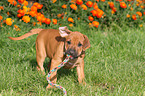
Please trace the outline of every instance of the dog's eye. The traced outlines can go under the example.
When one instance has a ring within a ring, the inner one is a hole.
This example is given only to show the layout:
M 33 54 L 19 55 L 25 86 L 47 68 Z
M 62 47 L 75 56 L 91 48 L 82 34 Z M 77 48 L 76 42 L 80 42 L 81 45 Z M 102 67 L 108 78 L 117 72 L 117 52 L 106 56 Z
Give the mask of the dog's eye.
M 78 47 L 81 47 L 83 45 L 80 43 L 79 42 Z
M 67 44 L 70 45 L 72 43 L 69 41 L 67 41 Z

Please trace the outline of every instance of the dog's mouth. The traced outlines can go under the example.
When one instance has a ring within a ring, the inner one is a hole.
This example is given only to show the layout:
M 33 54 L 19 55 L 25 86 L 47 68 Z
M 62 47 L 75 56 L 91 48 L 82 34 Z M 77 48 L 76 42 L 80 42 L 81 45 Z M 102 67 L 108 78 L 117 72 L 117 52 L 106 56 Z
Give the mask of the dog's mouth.
M 68 49 L 68 51 L 67 49 L 65 53 L 70 55 L 74 58 L 78 58 L 79 56 L 78 52 L 76 50 L 72 49 Z

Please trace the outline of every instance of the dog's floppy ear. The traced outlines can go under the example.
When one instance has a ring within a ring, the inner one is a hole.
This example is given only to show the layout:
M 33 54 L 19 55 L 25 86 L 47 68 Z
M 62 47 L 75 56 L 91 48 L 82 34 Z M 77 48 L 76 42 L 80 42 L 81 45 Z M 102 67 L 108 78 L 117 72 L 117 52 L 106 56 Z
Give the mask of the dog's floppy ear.
M 59 27 L 59 32 L 61 36 L 61 37 L 65 37 L 69 35 L 71 31 L 72 32 L 73 31 L 68 30 L 67 26 L 63 26 L 65 27 Z
M 90 43 L 88 37 L 86 35 L 82 35 L 84 36 L 83 49 L 84 52 L 86 49 L 90 48 Z

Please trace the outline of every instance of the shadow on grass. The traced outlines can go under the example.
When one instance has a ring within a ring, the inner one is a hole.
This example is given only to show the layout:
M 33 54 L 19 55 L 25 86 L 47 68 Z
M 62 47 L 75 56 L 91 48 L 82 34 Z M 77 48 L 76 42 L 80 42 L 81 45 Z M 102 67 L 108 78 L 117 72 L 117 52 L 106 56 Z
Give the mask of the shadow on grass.
M 73 72 L 71 69 L 67 69 L 61 68 L 57 71 L 57 80 L 58 80 L 62 77 L 72 75 L 75 77 L 75 73 L 74 70 L 76 70 L 76 68 L 73 69 Z M 50 70 L 49 67 L 50 69 L 50 59 L 49 61 L 48 59 L 44 61 L 44 67 L 46 75 L 47 75 Z M 32 67 L 33 71 L 36 70 L 37 70 L 37 65 L 36 58 L 32 58 L 30 61 L 30 59 L 26 59 L 29 60 L 31 65 L 30 66 Z
M 64 78 L 67 77 L 71 77 L 69 76 L 74 77 L 77 79 L 76 72 L 75 74 L 76 68 L 69 70 L 71 69 L 67 69 L 61 68 L 57 71 L 57 81 L 61 80 L 60 79 L 64 77 Z M 38 80 L 42 82 L 40 83 L 44 84 L 42 85 L 44 89 L 46 88 L 48 84 L 46 79 L 45 81 L 44 78 L 45 80 L 48 73 L 50 71 L 48 67 L 49 63 L 50 60 L 48 59 L 44 61 L 44 67 L 46 75 L 46 76 L 42 76 L 41 72 L 37 72 L 41 74 L 40 75 L 38 78 L 40 79 Z M 32 69 L 32 71 L 36 71 L 37 69 L 37 65 L 36 58 L 33 58 L 29 59 L 31 58 L 26 58 L 25 61 L 29 61 L 30 63 L 30 65 L 29 65 Z M 36 77 L 35 79 L 37 79 Z

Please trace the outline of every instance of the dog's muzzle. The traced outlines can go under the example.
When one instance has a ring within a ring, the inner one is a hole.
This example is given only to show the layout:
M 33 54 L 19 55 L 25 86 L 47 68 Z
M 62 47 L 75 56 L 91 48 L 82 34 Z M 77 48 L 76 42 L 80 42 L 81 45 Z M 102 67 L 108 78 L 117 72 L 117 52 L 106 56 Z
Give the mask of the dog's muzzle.
M 72 56 L 73 58 L 77 58 L 78 56 L 78 52 L 76 50 L 72 49 L 68 49 L 67 51 L 66 49 L 66 54 L 68 54 Z

